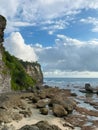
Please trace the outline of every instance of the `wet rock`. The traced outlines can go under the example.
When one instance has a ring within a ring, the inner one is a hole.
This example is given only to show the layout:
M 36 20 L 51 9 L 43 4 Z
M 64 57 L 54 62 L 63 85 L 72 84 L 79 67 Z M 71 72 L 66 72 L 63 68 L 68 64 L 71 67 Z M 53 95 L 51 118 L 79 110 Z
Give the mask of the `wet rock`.
M 75 110 L 79 112 L 79 113 L 87 115 L 92 116 L 98 117 L 98 111 L 91 110 L 85 109 L 87 108 L 79 107 L 78 106 L 74 109 L 77 109 Z
M 84 126 L 83 125 L 82 130 L 98 130 L 96 129 L 92 126 Z
M 54 104 L 53 107 L 53 114 L 58 117 L 62 117 L 67 115 L 68 113 L 64 108 L 63 106 L 58 104 Z
M 84 125 L 85 125 L 85 124 L 87 121 L 87 117 L 82 115 L 74 115 L 72 114 L 66 117 L 64 117 L 65 121 L 65 122 L 69 122 L 72 126 L 76 126 L 81 127 Z
M 89 83 L 86 83 L 85 86 L 85 90 L 90 93 L 93 93 L 93 89 Z
M 41 114 L 46 115 L 48 115 L 48 109 L 46 108 L 41 108 L 40 110 Z

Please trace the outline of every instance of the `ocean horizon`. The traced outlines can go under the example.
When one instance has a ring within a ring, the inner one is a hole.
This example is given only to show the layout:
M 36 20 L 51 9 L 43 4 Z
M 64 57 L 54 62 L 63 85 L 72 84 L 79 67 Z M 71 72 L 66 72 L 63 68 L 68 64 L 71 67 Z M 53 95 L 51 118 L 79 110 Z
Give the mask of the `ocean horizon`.
M 46 84 L 52 86 L 56 86 L 61 88 L 65 88 L 69 86 L 76 86 L 81 87 L 85 86 L 86 83 L 90 83 L 92 87 L 98 87 L 98 78 L 76 78 L 64 77 L 66 78 L 62 77 L 64 78 L 60 77 L 45 77 L 44 80 L 44 84 Z

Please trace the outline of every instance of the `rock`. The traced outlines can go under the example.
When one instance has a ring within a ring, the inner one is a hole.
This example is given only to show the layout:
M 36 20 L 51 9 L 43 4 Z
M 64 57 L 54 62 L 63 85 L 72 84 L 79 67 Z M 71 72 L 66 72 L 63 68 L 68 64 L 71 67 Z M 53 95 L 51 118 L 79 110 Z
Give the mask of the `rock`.
M 18 130 L 41 130 L 36 126 L 24 125 L 26 126 L 24 126 Z
M 93 89 L 89 83 L 86 83 L 85 86 L 85 90 L 90 93 L 93 93 Z
M 10 87 L 11 89 L 11 82 L 10 84 L 11 78 L 10 73 L 3 60 L 2 61 L 3 53 L 3 47 L 2 43 L 4 40 L 4 30 L 6 26 L 6 19 L 2 16 L 0 14 L 0 92 L 4 92 L 11 91 Z
M 40 92 L 39 96 L 41 99 L 45 99 L 46 98 L 46 94 L 43 90 L 42 92 Z
M 46 115 L 48 115 L 48 109 L 46 108 L 41 108 L 40 110 L 41 114 Z
M 39 129 L 40 130 L 61 130 L 58 126 L 52 125 L 51 125 L 46 121 L 41 121 L 36 124 L 36 125 Z
M 5 125 L 4 126 L 0 126 L 0 130 L 17 130 L 13 127 L 15 126 L 11 126 L 9 127 Z
M 36 105 L 37 108 L 44 108 L 46 106 L 46 102 L 45 102 L 41 100 L 37 102 Z
M 40 99 L 40 98 L 36 96 L 34 97 L 33 97 L 32 101 L 33 103 L 37 103 Z
M 51 125 L 46 121 L 41 121 L 36 124 L 34 125 L 27 125 L 19 129 L 20 130 L 61 130 L 58 126 L 52 125 Z
M 19 113 L 24 115 L 24 117 L 30 117 L 32 113 L 30 109 L 29 109 L 25 111 L 20 111 Z
M 5 16 L 4 18 L 1 14 L 0 17 L 0 43 L 4 41 L 4 30 L 6 26 L 6 21 Z
M 67 115 L 68 113 L 67 112 L 62 105 L 56 104 L 54 104 L 53 107 L 53 114 L 58 117 L 62 117 Z
M 58 104 L 63 106 L 66 111 L 68 111 L 68 113 L 72 112 L 74 108 L 76 105 L 75 101 L 74 101 L 71 99 L 64 99 L 61 97 L 57 97 L 59 98 L 55 97 L 53 98 L 52 98 L 49 104 L 49 106 L 53 106 L 53 104 Z

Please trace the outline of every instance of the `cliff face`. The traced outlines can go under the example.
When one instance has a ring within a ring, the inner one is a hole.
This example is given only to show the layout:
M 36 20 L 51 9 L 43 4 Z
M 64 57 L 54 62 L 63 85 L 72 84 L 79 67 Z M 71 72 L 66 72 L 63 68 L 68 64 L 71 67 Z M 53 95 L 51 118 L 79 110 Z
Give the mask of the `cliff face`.
M 10 89 L 14 87 L 16 91 L 17 85 L 20 90 L 22 86 L 22 89 L 24 89 L 28 87 L 34 86 L 33 81 L 35 82 L 36 80 L 36 84 L 44 83 L 43 82 L 43 75 L 42 73 L 40 64 L 36 63 L 33 63 L 20 61 L 16 58 L 13 56 L 12 56 L 7 52 L 5 50 L 2 43 L 4 41 L 3 37 L 4 35 L 4 30 L 6 26 L 6 19 L 2 16 L 0 14 L 0 92 L 8 92 L 12 90 Z
M 4 40 L 3 38 L 4 34 L 4 30 L 6 26 L 6 19 L 2 16 L 0 14 L 0 92 L 6 91 L 10 91 L 11 89 L 11 83 L 10 85 L 11 78 L 10 73 L 8 69 L 5 65 L 5 64 L 2 59 L 3 58 L 2 43 Z
M 6 19 L 2 16 L 0 14 L 0 43 L 1 43 L 5 40 L 3 39 L 4 37 L 4 30 L 6 26 Z
M 43 82 L 43 75 L 41 70 L 41 66 L 38 64 L 34 65 L 27 65 L 26 71 L 32 78 L 36 80 L 37 84 L 42 84 Z
M 38 85 L 43 83 L 43 75 L 40 64 L 36 62 L 32 63 L 28 62 L 22 62 L 24 61 L 21 62 L 24 67 L 27 74 L 29 74 L 29 76 L 31 76 L 35 81 L 36 79 L 36 84 Z

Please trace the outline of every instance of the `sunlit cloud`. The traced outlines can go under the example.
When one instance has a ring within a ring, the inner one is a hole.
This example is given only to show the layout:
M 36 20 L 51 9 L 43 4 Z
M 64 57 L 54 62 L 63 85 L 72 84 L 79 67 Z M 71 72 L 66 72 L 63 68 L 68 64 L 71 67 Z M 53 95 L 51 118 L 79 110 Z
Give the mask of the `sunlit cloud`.
M 7 51 L 8 51 L 13 55 L 20 59 L 25 60 L 23 61 L 28 61 L 33 62 L 38 60 L 38 59 L 34 51 L 33 47 L 31 47 L 31 46 L 26 44 L 22 36 L 19 32 L 15 32 L 11 34 L 5 41 L 4 46 L 5 46 Z

